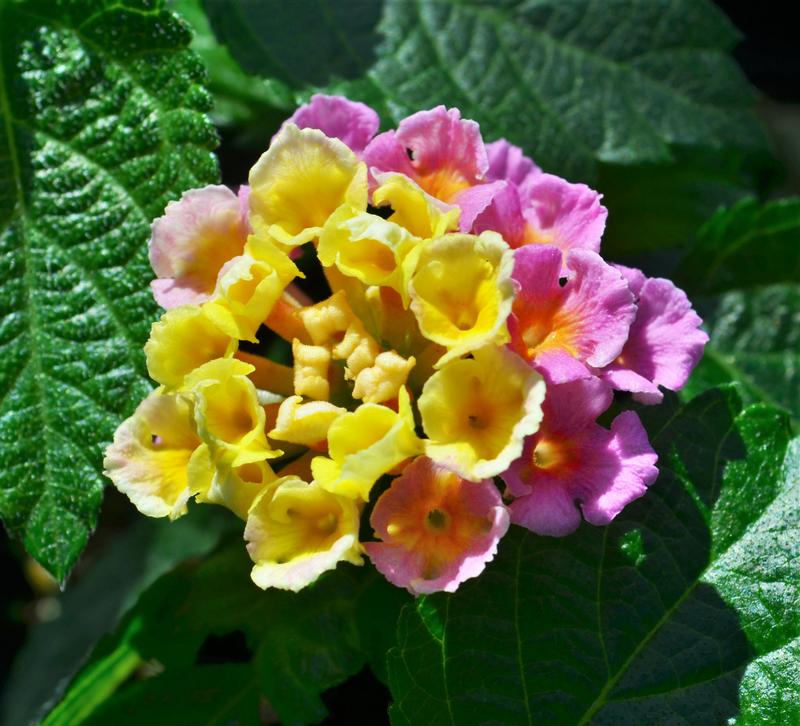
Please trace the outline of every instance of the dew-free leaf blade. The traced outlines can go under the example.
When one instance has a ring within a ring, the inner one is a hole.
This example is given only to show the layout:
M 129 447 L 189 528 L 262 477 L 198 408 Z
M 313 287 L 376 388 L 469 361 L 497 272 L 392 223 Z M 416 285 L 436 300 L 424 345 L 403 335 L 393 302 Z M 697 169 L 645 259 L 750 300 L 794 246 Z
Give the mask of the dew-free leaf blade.
M 117 424 L 149 389 L 141 348 L 156 310 L 149 293 L 146 244 L 151 220 L 187 188 L 215 181 L 218 172 L 211 152 L 217 137 L 204 113 L 209 107 L 202 66 L 186 48 L 191 36 L 184 23 L 157 2 L 41 2 L 0 4 L 0 373 L 0 514 L 9 532 L 22 540 L 27 550 L 59 579 L 63 581 L 92 531 L 102 493 L 102 450 Z

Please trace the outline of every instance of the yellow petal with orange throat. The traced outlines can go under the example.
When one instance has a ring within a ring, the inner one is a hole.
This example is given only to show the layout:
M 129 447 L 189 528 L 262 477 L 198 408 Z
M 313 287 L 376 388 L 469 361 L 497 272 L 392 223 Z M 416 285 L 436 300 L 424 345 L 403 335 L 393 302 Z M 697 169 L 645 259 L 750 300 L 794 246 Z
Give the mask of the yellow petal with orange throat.
M 508 338 L 506 323 L 515 295 L 515 285 L 511 277 L 513 269 L 513 252 L 498 234 L 485 232 L 479 236 L 460 234 L 449 234 L 434 240 L 423 249 L 411 282 L 411 308 L 417 319 L 422 334 L 430 340 L 449 349 L 438 365 L 488 344 L 505 342 Z
M 117 489 L 126 495 L 142 514 L 153 517 L 169 517 L 173 519 L 186 513 L 186 503 L 191 495 L 187 475 L 187 466 L 192 453 L 201 443 L 193 424 L 190 405 L 179 396 L 165 392 L 163 387 L 154 391 L 139 405 L 134 414 L 120 425 L 115 434 L 113 442 L 106 451 L 104 462 L 105 473 L 113 482 Z
M 222 331 L 235 338 L 256 342 L 256 333 L 269 314 L 287 286 L 300 272 L 287 254 L 268 241 L 251 237 L 253 244 L 248 244 L 249 249 L 257 250 L 258 257 L 247 253 L 229 261 L 224 268 L 217 283 L 215 298 L 208 306 L 208 315 Z
M 541 376 L 530 368 L 524 360 L 504 347 L 490 346 L 473 352 L 473 358 L 452 361 L 431 376 L 425 384 L 419 400 L 419 408 L 424 429 L 429 438 L 426 442 L 426 456 L 466 478 L 475 481 L 495 476 L 506 470 L 511 463 L 521 455 L 525 437 L 537 431 L 542 418 L 541 406 L 544 399 L 545 385 Z
M 399 412 L 378 404 L 363 404 L 354 411 L 339 417 L 331 426 L 328 433 L 329 458 L 317 457 L 312 462 L 312 472 L 316 481 L 325 489 L 336 494 L 356 499 L 368 500 L 370 490 L 378 478 L 409 458 L 422 452 L 422 444 L 414 430 L 414 421 L 408 394 L 403 387 L 399 393 Z
M 256 388 L 247 376 L 254 367 L 236 359 L 220 359 L 209 362 L 195 371 L 187 378 L 186 386 L 194 402 L 194 416 L 198 433 L 203 441 L 208 445 L 213 460 L 234 467 L 280 456 L 281 452 L 270 449 L 265 432 L 266 414 L 259 402 Z
M 341 205 L 345 203 L 364 211 L 367 204 L 367 176 L 366 167 L 345 144 L 314 129 L 299 129 L 293 124 L 286 124 L 250 172 L 249 181 L 251 189 L 249 199 L 251 225 L 256 233 L 266 233 L 281 244 L 294 247 L 316 239 L 329 216 Z
M 313 482 L 309 484 L 294 476 L 289 476 L 278 480 L 253 503 L 249 513 L 245 530 L 248 553 L 255 564 L 251 572 L 252 581 L 263 589 L 272 587 L 288 590 L 297 591 L 310 584 L 326 571 L 334 569 L 339 562 L 346 561 L 360 566 L 363 562 L 359 540 L 359 507 L 355 501 L 326 491 Z
M 179 388 L 183 385 L 185 377 L 195 369 L 213 359 L 230 357 L 236 352 L 238 341 L 217 327 L 209 313 L 209 302 L 200 306 L 187 305 L 171 309 L 164 314 L 159 321 L 153 324 L 149 339 L 144 348 L 149 373 L 154 380 L 170 388 Z
M 441 236 L 448 232 L 457 231 L 460 214 L 459 208 L 442 202 L 426 193 L 413 181 L 403 174 L 378 174 L 380 185 L 373 193 L 373 204 L 378 207 L 389 205 L 393 211 L 388 220 L 406 229 L 413 235 L 422 239 L 429 239 Z

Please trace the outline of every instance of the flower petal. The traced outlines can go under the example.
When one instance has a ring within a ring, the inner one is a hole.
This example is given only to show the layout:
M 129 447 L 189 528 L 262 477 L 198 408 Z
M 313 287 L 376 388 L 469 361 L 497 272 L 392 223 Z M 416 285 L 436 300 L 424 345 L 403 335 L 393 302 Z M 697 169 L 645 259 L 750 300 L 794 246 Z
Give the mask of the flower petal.
M 299 107 L 286 123 L 294 123 L 300 129 L 310 128 L 322 131 L 326 136 L 339 139 L 355 153 L 359 155 L 379 130 L 380 122 L 377 112 L 363 103 L 352 101 L 344 97 L 321 94 L 313 94 L 309 102 Z

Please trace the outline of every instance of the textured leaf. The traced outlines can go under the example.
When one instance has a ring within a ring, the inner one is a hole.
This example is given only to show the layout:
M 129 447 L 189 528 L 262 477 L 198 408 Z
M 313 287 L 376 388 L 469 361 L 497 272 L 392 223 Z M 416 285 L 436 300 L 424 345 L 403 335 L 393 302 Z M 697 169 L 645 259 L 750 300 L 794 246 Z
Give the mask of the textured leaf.
M 597 159 L 608 162 L 663 161 L 671 159 L 670 145 L 764 147 L 763 135 L 748 110 L 753 97 L 739 70 L 727 54 L 738 36 L 724 15 L 707 0 L 615 0 L 606 2 L 547 0 L 384 0 L 377 60 L 362 80 L 333 85 L 333 89 L 378 106 L 387 121 L 396 121 L 410 113 L 442 103 L 460 108 L 464 116 L 478 120 L 488 141 L 502 135 L 523 146 L 545 169 L 587 181 L 593 176 Z M 329 38 L 344 36 L 360 44 L 361 36 L 351 35 L 346 25 L 318 33 L 324 12 L 310 13 L 308 3 L 285 3 L 279 20 L 271 3 L 236 3 L 249 29 L 223 3 L 207 0 L 214 31 L 246 68 L 268 74 L 274 55 L 271 45 L 289 40 L 299 48 L 314 47 L 314 63 L 335 62 L 339 56 L 325 58 Z M 349 18 L 361 16 L 362 1 L 330 3 Z
M 83 577 L 60 596 L 60 616 L 33 629 L 25 646 L 17 656 L 12 674 L 5 688 L 6 697 L 0 719 L 5 726 L 23 726 L 37 723 L 62 695 L 97 641 L 116 626 L 120 618 L 136 601 L 141 592 L 179 562 L 202 555 L 211 550 L 235 520 L 220 508 L 202 507 L 174 523 L 142 518 L 127 530 L 119 534 Z
M 400 607 L 410 598 L 403 592 L 391 586 L 371 568 L 343 566 L 299 594 L 276 591 L 261 592 L 249 580 L 250 563 L 240 541 L 235 542 L 203 563 L 178 570 L 162 578 L 145 593 L 110 643 L 103 644 L 85 670 L 80 674 L 53 715 L 91 697 L 94 692 L 103 693 L 108 684 L 118 685 L 116 665 L 133 653 L 140 662 L 155 658 L 165 666 L 165 675 L 172 679 L 192 668 L 207 637 L 243 632 L 252 655 L 252 676 L 284 724 L 315 723 L 327 714 L 319 694 L 370 665 L 377 674 L 385 676 L 385 654 L 394 641 L 394 629 Z M 124 687 L 119 696 L 127 700 Z
M 694 294 L 710 294 L 756 287 L 775 283 L 800 281 L 800 199 L 785 199 L 761 205 L 755 199 L 746 199 L 730 208 L 718 211 L 698 233 L 698 239 L 684 259 L 678 272 L 678 281 Z
M 767 402 L 786 409 L 800 419 L 800 199 L 787 199 L 760 205 L 754 200 L 746 200 L 719 212 L 701 229 L 696 243 L 687 253 L 678 270 L 678 280 L 697 301 L 711 337 L 704 357 L 683 393 L 688 397 L 722 382 L 741 381 L 748 400 Z
M 156 1 L 50 2 L 0 3 L 0 380 L 0 513 L 9 532 L 22 540 L 27 550 L 58 579 L 64 579 L 92 531 L 103 489 L 102 450 L 118 422 L 149 390 L 141 348 L 156 310 L 148 291 L 146 247 L 150 221 L 186 188 L 213 181 L 218 174 L 211 151 L 217 136 L 202 112 L 210 107 L 199 62 L 185 47 L 191 37 L 186 26 Z
M 760 405 L 742 411 L 734 388 L 709 391 L 681 409 L 668 405 L 647 412 L 648 429 L 659 453 L 662 473 L 647 495 L 630 506 L 607 528 L 584 527 L 564 539 L 542 538 L 514 527 L 502 543 L 499 557 L 481 578 L 467 583 L 453 596 L 433 596 L 404 607 L 398 627 L 399 646 L 389 654 L 390 683 L 395 700 L 392 710 L 393 723 L 553 723 L 562 724 L 723 723 L 737 714 L 741 682 L 742 724 L 761 714 L 768 723 L 792 723 L 800 688 L 791 677 L 790 655 L 800 633 L 797 614 L 800 603 L 800 475 L 797 440 L 788 448 L 787 420 L 773 409 Z
M 230 47 L 244 69 L 256 75 L 275 78 L 300 88 L 310 85 L 323 85 L 335 78 L 353 78 L 362 75 L 370 66 L 375 58 L 375 49 L 379 39 L 376 28 L 382 9 L 382 0 L 306 0 L 302 3 L 267 0 L 252 3 L 245 0 L 204 0 L 206 10 L 218 37 Z

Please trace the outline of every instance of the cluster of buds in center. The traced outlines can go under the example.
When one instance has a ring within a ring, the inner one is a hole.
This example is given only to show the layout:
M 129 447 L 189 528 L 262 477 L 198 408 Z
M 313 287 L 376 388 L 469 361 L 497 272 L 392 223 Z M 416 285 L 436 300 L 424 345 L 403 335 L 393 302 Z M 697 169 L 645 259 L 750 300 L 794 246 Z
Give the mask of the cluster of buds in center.
M 237 194 L 220 185 L 189 191 L 154 222 L 150 250 L 155 298 L 167 311 L 153 327 L 145 350 L 149 373 L 159 385 L 118 430 L 104 460 L 107 474 L 144 515 L 176 517 L 186 514 L 188 500 L 224 505 L 241 518 L 256 585 L 299 590 L 343 560 L 361 565 L 365 554 L 390 581 L 415 593 L 451 590 L 486 567 L 511 522 L 552 537 L 570 534 L 581 522 L 605 525 L 654 481 L 656 457 L 636 413 L 622 412 L 606 428 L 597 423 L 619 389 L 647 404 L 661 401 L 661 387 L 679 389 L 700 357 L 706 338 L 685 295 L 667 280 L 646 278 L 639 270 L 609 265 L 598 252 L 607 213 L 595 191 L 544 172 L 506 140 L 484 145 L 478 125 L 443 107 L 415 114 L 381 135 L 374 110 L 339 97 L 316 96 L 282 127 Z M 290 366 L 260 354 L 277 337 L 291 349 Z M 324 273 L 310 298 L 301 288 L 302 270 Z

